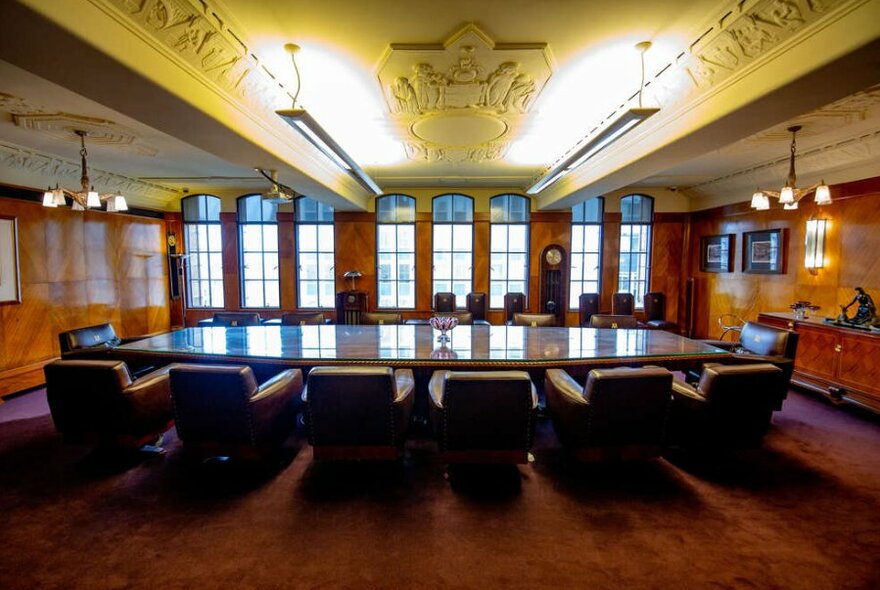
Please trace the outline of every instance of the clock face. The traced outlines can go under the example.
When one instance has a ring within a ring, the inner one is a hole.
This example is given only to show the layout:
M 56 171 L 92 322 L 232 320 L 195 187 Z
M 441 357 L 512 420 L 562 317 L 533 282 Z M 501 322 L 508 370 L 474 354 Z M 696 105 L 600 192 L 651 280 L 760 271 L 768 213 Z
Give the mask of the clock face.
M 559 264 L 562 260 L 562 254 L 559 249 L 554 248 L 547 251 L 545 255 L 545 259 L 547 263 L 551 265 L 555 265 Z
M 172 233 L 167 235 L 167 242 L 168 246 L 173 247 L 176 245 L 176 238 L 175 234 Z

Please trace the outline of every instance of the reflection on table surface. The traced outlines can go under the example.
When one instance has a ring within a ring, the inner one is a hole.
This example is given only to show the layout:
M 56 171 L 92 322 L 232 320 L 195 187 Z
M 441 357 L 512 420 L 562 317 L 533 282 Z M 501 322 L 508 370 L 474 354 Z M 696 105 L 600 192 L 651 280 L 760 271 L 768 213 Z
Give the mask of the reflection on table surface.
M 450 343 L 442 347 L 437 341 L 439 332 L 423 325 L 364 326 L 356 325 L 304 326 L 200 327 L 182 329 L 124 345 L 119 349 L 136 352 L 211 356 L 252 357 L 291 360 L 398 360 L 425 361 L 443 359 L 466 363 L 480 361 L 534 363 L 632 357 L 697 357 L 727 354 L 720 349 L 663 331 L 550 327 L 488 326 L 459 326 L 449 332 Z

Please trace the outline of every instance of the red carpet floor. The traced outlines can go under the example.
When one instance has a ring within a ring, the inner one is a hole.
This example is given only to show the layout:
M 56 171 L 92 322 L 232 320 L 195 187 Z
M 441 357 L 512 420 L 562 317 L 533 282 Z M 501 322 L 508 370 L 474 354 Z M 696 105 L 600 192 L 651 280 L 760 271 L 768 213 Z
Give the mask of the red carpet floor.
M 583 467 L 567 462 L 547 420 L 540 424 L 535 463 L 517 468 L 463 473 L 448 482 L 429 442 L 412 442 L 402 465 L 313 465 L 310 447 L 298 439 L 289 441 L 291 462 L 271 473 L 255 473 L 229 464 L 202 466 L 187 462 L 172 431 L 167 437 L 168 455 L 161 461 L 113 470 L 98 468 L 81 448 L 60 445 L 41 391 L 0 404 L 0 589 L 130 589 L 291 588 L 295 589 L 452 588 L 535 588 L 880 589 L 880 420 L 792 392 L 762 448 L 706 461 L 680 456 L 653 462 L 612 467 Z

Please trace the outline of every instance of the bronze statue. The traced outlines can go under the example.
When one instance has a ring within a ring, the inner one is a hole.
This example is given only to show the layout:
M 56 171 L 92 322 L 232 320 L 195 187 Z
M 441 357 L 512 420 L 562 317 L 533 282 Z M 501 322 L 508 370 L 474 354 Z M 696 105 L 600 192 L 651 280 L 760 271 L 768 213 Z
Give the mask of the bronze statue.
M 871 296 L 867 294 L 862 287 L 855 287 L 857 293 L 851 302 L 845 306 L 841 305 L 841 313 L 838 319 L 843 322 L 855 325 L 859 325 L 870 326 L 875 324 L 877 320 L 875 305 Z M 847 310 L 856 303 L 858 303 L 856 314 L 852 319 L 847 316 Z

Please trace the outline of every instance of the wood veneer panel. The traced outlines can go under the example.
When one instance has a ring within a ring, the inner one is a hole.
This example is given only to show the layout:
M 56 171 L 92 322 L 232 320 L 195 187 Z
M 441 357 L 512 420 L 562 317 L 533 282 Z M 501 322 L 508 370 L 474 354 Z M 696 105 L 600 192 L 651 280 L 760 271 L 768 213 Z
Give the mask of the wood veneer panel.
M 71 211 L 64 209 L 57 210 L 47 209 L 45 221 L 45 247 L 47 254 L 47 261 L 48 281 L 71 281 L 82 280 L 86 279 L 84 251 L 85 246 L 83 217 L 79 215 L 71 215 Z
M 433 238 L 432 234 L 433 228 L 430 218 L 426 221 L 418 219 L 416 226 L 416 309 L 427 311 L 432 310 L 433 300 L 433 263 L 432 256 Z
M 5 199 L 0 199 L 0 214 L 11 215 L 16 217 L 18 221 L 19 247 L 19 259 L 20 279 L 22 284 L 46 282 L 48 279 L 45 227 L 45 216 L 41 205 L 30 203 L 12 201 Z
M 45 283 L 22 284 L 22 304 L 0 306 L 0 315 L 5 335 L 4 339 L 6 368 L 18 367 L 54 356 L 55 340 L 57 336 L 52 333 L 52 326 L 49 320 L 51 307 L 49 293 L 49 285 Z
M 54 303 L 50 308 L 51 333 L 56 335 L 62 332 L 89 325 L 89 311 L 86 281 L 70 281 L 66 282 L 56 282 L 48 284 L 50 301 Z M 61 353 L 57 343 L 53 343 L 56 355 Z
M 364 274 L 357 282 L 357 288 L 368 293 L 370 309 L 375 309 L 377 301 L 375 292 L 376 284 L 376 260 L 375 256 L 376 240 L 375 215 L 371 213 L 349 212 L 337 212 L 334 217 L 336 228 L 335 242 L 336 260 L 336 283 L 338 290 L 349 289 L 349 281 L 343 279 L 344 273 L 351 270 L 358 270 Z M 421 273 L 421 268 L 416 271 Z
M 90 279 L 110 279 L 115 276 L 117 268 L 120 264 L 119 260 L 120 256 L 117 247 L 119 238 L 118 233 L 119 224 L 115 222 L 113 217 L 105 215 L 92 215 L 84 220 L 84 255 L 86 259 L 86 276 Z
M 224 286 L 224 305 L 227 310 L 240 310 L 241 303 L 238 232 L 237 217 L 235 213 L 220 213 Z
M 279 259 L 280 299 L 281 309 L 297 309 L 297 298 L 296 283 L 297 269 L 295 247 L 295 228 L 292 213 L 279 212 L 278 217 Z
M 115 329 L 121 332 L 121 300 L 118 290 L 118 286 L 115 280 L 94 279 L 86 282 L 86 290 L 88 305 L 88 318 L 87 325 L 94 325 L 108 322 L 114 325 Z
M 600 311 L 607 313 L 610 312 L 612 294 L 617 291 L 619 263 L 620 229 L 621 217 L 620 213 L 606 212 L 604 216 L 603 239 L 603 256 L 601 282 L 600 305 Z
M 678 311 L 680 276 L 682 264 L 682 241 L 684 226 L 678 216 L 670 216 L 662 217 L 663 221 L 657 222 L 655 217 L 651 256 L 651 274 L 650 291 L 662 291 L 666 296 L 666 319 L 670 321 L 677 321 Z

